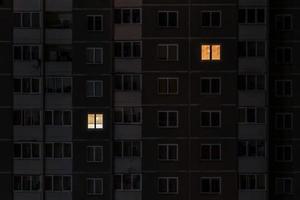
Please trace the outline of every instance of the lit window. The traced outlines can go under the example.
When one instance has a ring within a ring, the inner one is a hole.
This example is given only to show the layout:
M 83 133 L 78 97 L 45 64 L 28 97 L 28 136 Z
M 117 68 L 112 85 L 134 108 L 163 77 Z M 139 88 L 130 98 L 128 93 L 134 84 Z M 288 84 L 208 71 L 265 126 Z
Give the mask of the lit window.
M 103 129 L 103 114 L 88 114 L 88 129 Z
M 217 61 L 221 60 L 221 45 L 201 45 L 201 60 L 204 61 L 208 61 L 212 60 L 213 61 Z

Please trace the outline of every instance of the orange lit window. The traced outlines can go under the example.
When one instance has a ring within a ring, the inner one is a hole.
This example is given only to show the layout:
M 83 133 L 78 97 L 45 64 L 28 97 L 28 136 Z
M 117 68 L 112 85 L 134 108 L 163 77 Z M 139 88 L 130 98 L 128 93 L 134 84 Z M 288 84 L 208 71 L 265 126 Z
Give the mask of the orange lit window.
M 221 45 L 201 45 L 201 60 L 204 61 L 208 61 L 212 60 L 213 61 L 217 61 L 221 60 Z
M 95 114 L 88 114 L 88 129 L 103 129 L 103 114 L 98 114 L 99 113 Z

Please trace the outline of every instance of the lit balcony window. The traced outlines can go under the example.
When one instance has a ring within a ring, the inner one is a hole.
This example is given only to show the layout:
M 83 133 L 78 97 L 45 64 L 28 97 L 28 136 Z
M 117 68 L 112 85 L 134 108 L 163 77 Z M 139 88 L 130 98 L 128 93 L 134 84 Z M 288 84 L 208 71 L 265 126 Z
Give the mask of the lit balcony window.
M 92 113 L 94 114 L 88 114 L 88 129 L 103 129 L 103 114 L 97 113 L 98 114 Z
M 221 45 L 201 45 L 201 61 L 217 61 L 221 60 Z

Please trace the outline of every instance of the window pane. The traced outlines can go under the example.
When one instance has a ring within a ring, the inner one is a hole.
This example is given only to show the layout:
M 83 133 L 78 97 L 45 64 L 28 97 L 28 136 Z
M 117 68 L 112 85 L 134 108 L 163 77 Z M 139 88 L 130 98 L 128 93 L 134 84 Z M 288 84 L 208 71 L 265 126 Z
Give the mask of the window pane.
M 167 126 L 167 113 L 165 112 L 159 112 L 158 115 L 159 113 L 158 117 L 159 119 L 158 118 L 159 122 L 159 126 Z
M 219 12 L 212 12 L 212 26 L 220 26 L 221 22 L 220 23 L 221 17 Z
M 95 114 L 88 114 L 88 129 L 94 129 L 95 127 Z
M 103 114 L 96 114 L 96 128 L 98 129 L 102 129 L 103 127 Z
M 210 13 L 208 12 L 202 12 L 202 16 L 201 14 L 202 20 L 202 26 L 210 26 Z
M 158 148 L 158 155 L 159 159 L 167 159 L 167 148 L 164 144 L 164 147 L 163 145 L 159 145 Z
M 63 151 L 63 147 L 62 143 L 54 143 L 54 157 L 57 158 L 62 158 Z
M 210 126 L 210 113 L 206 112 L 201 112 L 201 126 Z
M 160 178 L 159 180 L 158 178 L 158 189 L 160 193 L 164 193 L 168 191 L 167 186 L 167 179 Z
M 178 54 L 177 49 L 178 51 L 177 46 L 173 45 L 171 46 L 169 46 L 168 51 L 168 60 L 177 60 L 178 59 L 177 56 L 177 52 Z
M 177 160 L 177 146 L 175 145 L 170 145 L 169 148 L 168 156 L 170 158 L 168 159 Z
M 168 26 L 175 26 L 173 27 L 177 26 L 177 13 L 175 12 L 169 12 L 168 15 L 169 13 L 168 18 Z
M 219 179 L 213 179 L 211 180 L 212 190 L 211 188 L 212 192 L 218 193 L 216 192 L 220 192 L 220 184 Z
M 178 80 L 176 79 L 169 79 L 169 86 L 168 90 L 169 88 L 169 93 L 173 93 L 171 94 L 177 93 L 177 88 Z
M 165 12 L 159 12 L 158 17 L 158 22 L 159 26 L 167 26 L 167 13 Z
M 23 22 L 23 27 L 30 27 L 30 13 L 23 13 L 22 24 Z
M 167 79 L 158 79 L 158 90 L 160 94 L 165 93 L 163 94 L 167 93 L 168 89 L 167 84 L 168 86 Z
M 201 60 L 206 61 L 206 60 L 210 60 L 210 45 L 201 45 Z
M 157 53 L 158 59 L 165 60 L 167 59 L 167 46 L 163 45 L 158 45 L 157 49 Z
M 177 179 L 172 178 L 170 179 L 169 180 L 169 192 L 174 193 L 178 192 L 177 191 Z
M 221 46 L 219 45 L 212 45 L 212 60 L 220 60 L 221 58 Z
M 132 22 L 135 23 L 140 23 L 140 18 L 141 18 L 140 14 L 140 10 L 138 9 L 133 9 L 132 12 Z
M 220 113 L 218 112 L 212 112 L 211 115 L 211 126 L 220 126 Z

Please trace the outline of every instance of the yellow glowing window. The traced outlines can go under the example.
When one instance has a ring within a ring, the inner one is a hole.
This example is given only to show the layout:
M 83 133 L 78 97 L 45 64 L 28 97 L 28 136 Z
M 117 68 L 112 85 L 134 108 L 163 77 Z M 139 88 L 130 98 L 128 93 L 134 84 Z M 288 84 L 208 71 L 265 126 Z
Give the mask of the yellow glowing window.
M 201 60 L 204 61 L 211 61 L 209 60 L 217 61 L 221 60 L 221 45 L 201 45 Z
M 103 129 L 103 114 L 100 114 L 96 113 L 98 114 L 88 114 L 88 129 Z

